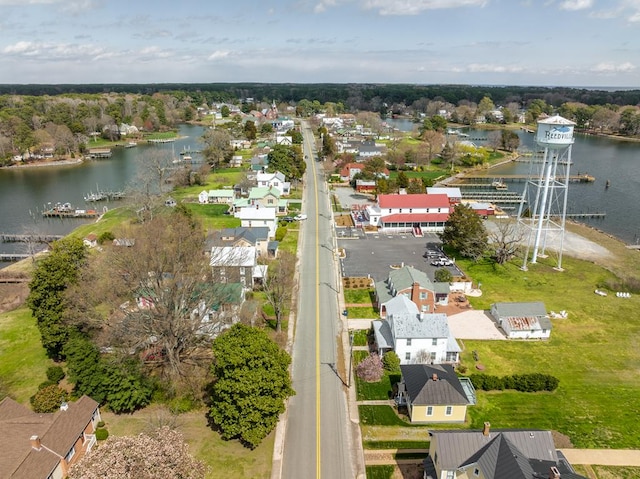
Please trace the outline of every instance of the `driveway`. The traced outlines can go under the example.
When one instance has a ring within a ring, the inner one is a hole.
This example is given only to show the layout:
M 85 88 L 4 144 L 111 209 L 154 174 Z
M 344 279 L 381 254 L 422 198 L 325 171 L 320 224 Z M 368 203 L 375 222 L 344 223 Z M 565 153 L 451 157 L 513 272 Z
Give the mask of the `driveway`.
M 505 340 L 506 338 L 503 332 L 485 310 L 470 310 L 452 315 L 448 317 L 449 327 L 451 333 L 458 339 L 491 340 Z

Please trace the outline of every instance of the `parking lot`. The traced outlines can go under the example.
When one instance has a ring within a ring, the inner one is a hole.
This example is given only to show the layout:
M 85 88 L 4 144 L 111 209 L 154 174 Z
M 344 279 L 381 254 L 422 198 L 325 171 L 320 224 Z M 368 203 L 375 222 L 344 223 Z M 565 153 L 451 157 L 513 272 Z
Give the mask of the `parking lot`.
M 423 257 L 428 249 L 435 251 L 440 243 L 435 233 L 428 233 L 421 238 L 408 234 L 387 235 L 378 233 L 374 234 L 364 234 L 361 230 L 353 228 L 337 228 L 338 247 L 345 250 L 346 256 L 341 262 L 341 272 L 344 277 L 370 276 L 375 281 L 382 281 L 387 278 L 392 265 L 400 265 L 411 266 L 427 273 L 429 277 L 433 280 L 435 270 L 445 266 L 455 276 L 463 274 L 454 264 L 447 266 L 430 265 L 439 256 Z

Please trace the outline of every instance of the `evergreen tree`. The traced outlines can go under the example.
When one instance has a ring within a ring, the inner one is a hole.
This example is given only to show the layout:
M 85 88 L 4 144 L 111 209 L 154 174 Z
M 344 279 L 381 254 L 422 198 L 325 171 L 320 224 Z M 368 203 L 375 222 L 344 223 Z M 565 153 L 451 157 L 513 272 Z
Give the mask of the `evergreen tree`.
M 50 358 L 59 360 L 63 358 L 62 350 L 71 330 L 63 321 L 65 306 L 64 294 L 68 287 L 76 281 L 80 267 L 85 261 L 87 251 L 81 239 L 69 237 L 54 242 L 50 253 L 38 263 L 29 286 L 30 292 L 27 298 L 27 304 L 36 320 L 41 336 L 42 343 Z
M 484 254 L 488 246 L 488 234 L 478 214 L 469 206 L 462 204 L 458 204 L 450 215 L 445 225 L 444 231 L 438 235 L 444 244 L 456 250 L 464 257 L 468 257 L 477 260 Z
M 212 404 L 209 417 L 220 430 L 223 439 L 237 438 L 251 448 L 255 448 L 271 431 L 277 423 L 279 415 L 284 411 L 284 401 L 293 393 L 288 368 L 290 361 L 290 356 L 268 337 L 266 332 L 238 323 L 214 340 L 213 349 L 215 359 L 212 369 L 215 379 L 212 391 Z

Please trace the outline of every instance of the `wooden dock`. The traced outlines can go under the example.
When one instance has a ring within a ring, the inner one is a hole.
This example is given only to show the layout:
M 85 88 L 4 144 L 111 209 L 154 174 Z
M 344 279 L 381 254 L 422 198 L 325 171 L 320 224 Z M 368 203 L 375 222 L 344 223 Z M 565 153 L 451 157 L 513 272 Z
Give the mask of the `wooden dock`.
M 28 235 L 10 234 L 0 233 L 0 241 L 8 243 L 11 242 L 22 242 L 27 243 L 31 242 L 38 243 L 49 243 L 63 238 L 63 235 Z
M 31 257 L 33 256 L 28 254 L 24 254 L 2 253 L 4 254 L 0 254 L 0 262 L 11 262 L 20 261 Z
M 491 176 L 487 175 L 466 175 L 457 182 L 450 184 L 456 186 L 464 186 L 466 180 L 486 181 L 490 182 L 495 181 L 496 175 Z M 504 181 L 513 181 L 515 182 L 520 181 L 535 180 L 539 179 L 530 175 L 523 175 L 513 174 L 511 175 L 500 175 L 500 178 Z M 582 174 L 578 175 L 569 175 L 569 182 L 578 182 L 589 183 L 595 181 L 595 177 L 587 174 Z
M 522 195 L 516 192 L 496 191 L 475 191 L 471 192 L 462 192 L 462 198 L 465 200 L 470 200 L 491 203 L 514 204 L 518 204 L 522 202 Z

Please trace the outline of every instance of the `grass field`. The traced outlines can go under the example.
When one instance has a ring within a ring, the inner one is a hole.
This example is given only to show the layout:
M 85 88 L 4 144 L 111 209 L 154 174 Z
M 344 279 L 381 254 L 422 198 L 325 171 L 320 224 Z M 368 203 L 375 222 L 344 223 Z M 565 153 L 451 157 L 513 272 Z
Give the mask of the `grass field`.
M 28 404 L 30 397 L 37 392 L 37 385 L 47 380 L 46 369 L 54 363 L 47 357 L 44 349 L 41 345 L 39 332 L 29 309 L 24 307 L 15 310 L 0 314 L 0 382 L 6 386 L 11 397 L 24 404 Z

